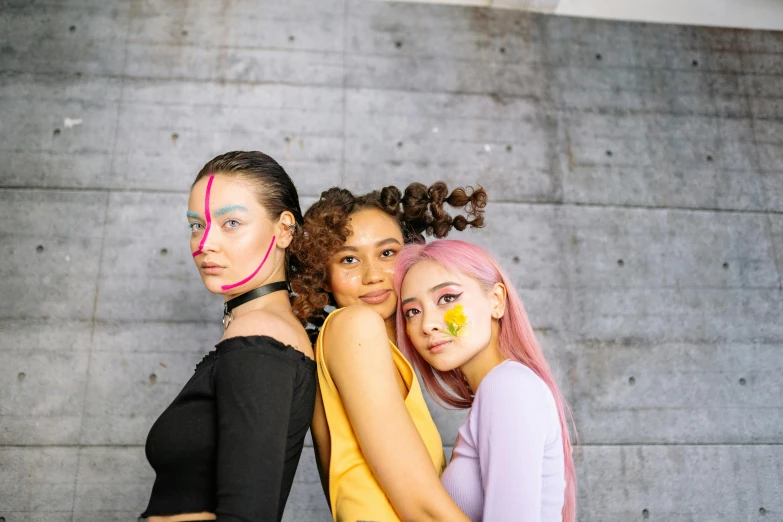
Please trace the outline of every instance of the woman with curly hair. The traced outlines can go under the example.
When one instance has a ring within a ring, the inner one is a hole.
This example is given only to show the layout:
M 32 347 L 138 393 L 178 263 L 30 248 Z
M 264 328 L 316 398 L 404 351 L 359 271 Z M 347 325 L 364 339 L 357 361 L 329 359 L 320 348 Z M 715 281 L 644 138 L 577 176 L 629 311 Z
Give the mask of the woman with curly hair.
M 299 264 L 290 282 L 295 293 L 294 311 L 300 318 L 322 326 L 315 345 L 319 389 L 313 418 L 312 431 L 321 481 L 335 521 L 394 521 L 403 520 L 468 521 L 443 488 L 439 478 L 445 464 L 442 443 L 412 367 L 395 346 L 397 298 L 393 288 L 393 274 L 396 258 L 406 242 L 421 242 L 423 233 L 443 238 L 452 228 L 482 227 L 486 191 L 457 189 L 450 194 L 445 183 L 439 182 L 429 187 L 415 182 L 402 193 L 394 186 L 357 197 L 347 190 L 336 188 L 323 192 L 320 199 L 306 212 L 304 224 L 292 247 Z M 455 208 L 464 208 L 467 216 L 450 217 L 442 207 L 445 203 Z M 325 318 L 323 308 L 330 304 L 340 307 Z

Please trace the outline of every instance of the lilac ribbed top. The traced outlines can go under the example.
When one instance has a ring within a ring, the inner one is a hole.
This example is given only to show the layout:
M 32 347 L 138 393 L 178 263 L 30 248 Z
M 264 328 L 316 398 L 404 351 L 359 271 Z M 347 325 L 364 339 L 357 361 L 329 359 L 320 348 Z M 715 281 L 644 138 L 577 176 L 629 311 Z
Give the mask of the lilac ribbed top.
M 491 370 L 482 380 L 467 418 L 459 430 L 451 461 L 442 476 L 442 483 L 450 495 L 472 522 L 561 522 L 565 487 L 562 436 L 555 400 L 548 386 L 529 367 L 514 361 L 506 360 Z

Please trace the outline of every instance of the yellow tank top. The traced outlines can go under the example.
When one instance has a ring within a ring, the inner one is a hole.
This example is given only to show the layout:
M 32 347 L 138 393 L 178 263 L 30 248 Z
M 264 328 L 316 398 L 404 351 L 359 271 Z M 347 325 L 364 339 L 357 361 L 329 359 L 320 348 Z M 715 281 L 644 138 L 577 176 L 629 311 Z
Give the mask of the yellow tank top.
M 340 309 L 328 314 L 315 345 L 315 355 L 318 368 L 317 374 L 331 440 L 331 455 L 329 469 L 329 492 L 333 518 L 337 522 L 371 521 L 376 522 L 396 522 L 400 519 L 372 473 L 362 453 L 337 389 L 331 377 L 324 358 L 323 335 L 329 321 Z M 424 400 L 420 385 L 410 364 L 394 344 L 389 342 L 394 363 L 408 389 L 405 405 L 428 451 L 439 476 L 445 467 L 445 457 L 440 436 Z

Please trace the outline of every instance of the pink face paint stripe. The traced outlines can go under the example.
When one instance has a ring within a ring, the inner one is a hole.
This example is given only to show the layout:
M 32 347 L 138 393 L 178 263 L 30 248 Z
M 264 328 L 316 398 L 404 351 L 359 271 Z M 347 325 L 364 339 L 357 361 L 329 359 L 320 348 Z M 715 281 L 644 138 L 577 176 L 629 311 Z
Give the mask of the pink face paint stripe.
M 203 252 L 202 251 L 204 245 L 211 227 L 211 216 L 209 208 L 209 201 L 211 189 L 212 184 L 214 179 L 214 175 L 210 175 L 207 186 L 206 190 L 205 201 L 205 207 L 206 221 L 207 223 L 204 235 L 201 241 L 197 250 L 192 254 L 194 258 L 195 257 Z
M 259 271 L 266 261 L 274 245 L 275 241 L 275 235 L 273 237 L 266 254 L 258 268 L 249 276 L 241 281 L 240 282 L 228 285 L 222 285 L 221 288 L 223 290 L 229 290 L 235 288 L 244 284 L 251 280 Z

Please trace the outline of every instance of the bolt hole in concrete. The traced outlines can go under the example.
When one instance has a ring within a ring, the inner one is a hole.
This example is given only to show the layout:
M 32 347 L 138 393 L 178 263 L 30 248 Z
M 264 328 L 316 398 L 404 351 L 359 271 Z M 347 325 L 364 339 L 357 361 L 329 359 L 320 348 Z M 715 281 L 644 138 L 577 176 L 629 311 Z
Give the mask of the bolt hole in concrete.
M 725 262 L 724 262 L 722 266 L 724 270 L 729 268 L 729 263 Z
M 295 36 L 291 35 L 290 35 L 288 39 L 290 43 L 295 41 Z
M 499 51 L 501 54 L 505 54 L 506 52 L 506 51 L 505 47 L 500 47 Z
M 165 256 L 169 253 L 168 252 L 167 248 L 161 248 L 160 250 L 160 254 L 161 256 Z
M 75 74 L 76 77 L 81 78 L 83 75 L 83 73 L 79 71 L 76 71 Z
M 635 385 L 636 379 L 635 381 L 635 377 L 631 376 L 628 381 L 629 383 L 629 385 Z
M 26 375 L 24 372 L 20 372 L 17 377 L 19 382 L 21 382 L 25 379 Z
M 513 263 L 517 264 L 520 263 L 520 259 L 519 256 L 514 256 L 512 260 L 513 262 Z
M 403 46 L 403 42 L 399 40 L 395 41 L 395 47 L 399 49 L 400 48 Z
M 291 138 L 287 136 L 285 137 L 284 138 L 285 143 L 289 143 L 291 142 Z
M 624 265 L 624 260 L 622 259 L 618 259 L 617 261 L 617 265 L 621 267 L 625 266 Z
M 605 153 L 607 157 L 612 157 L 613 154 L 611 150 L 607 150 Z
M 55 128 L 53 132 L 53 135 L 56 136 L 60 135 L 61 131 L 59 128 Z
M 710 155 L 708 155 L 707 154 L 706 159 L 708 162 L 712 162 L 713 161 L 713 157 Z
M 403 143 L 404 142 L 400 141 L 396 143 L 398 148 L 402 148 L 403 147 Z
M 76 27 L 75 25 L 71 25 L 69 28 L 69 31 L 72 33 L 76 31 Z
M 43 245 L 38 245 L 36 248 L 36 252 L 40 253 L 44 251 L 44 249 Z
M 739 383 L 741 386 L 745 386 L 747 381 L 746 380 L 745 378 L 740 378 L 739 381 Z
M 595 59 L 600 61 L 601 59 L 602 61 L 602 55 L 599 53 L 598 52 L 595 56 Z
M 692 62 L 692 66 L 694 67 L 698 67 L 699 63 L 697 60 L 693 60 Z
M 765 508 L 761 507 L 759 510 L 759 514 L 763 516 L 764 514 L 765 516 L 766 512 Z
M 150 385 L 155 385 L 157 381 L 157 377 L 156 374 L 153 373 L 149 375 L 149 379 Z
M 513 151 L 512 150 L 512 146 L 511 145 L 507 145 L 506 147 L 506 151 L 509 152 Z
M 188 34 L 189 34 L 187 30 L 183 30 L 181 33 L 182 36 L 188 36 Z
M 644 519 L 650 518 L 649 517 L 649 511 L 647 509 L 643 509 L 642 511 L 642 515 Z

